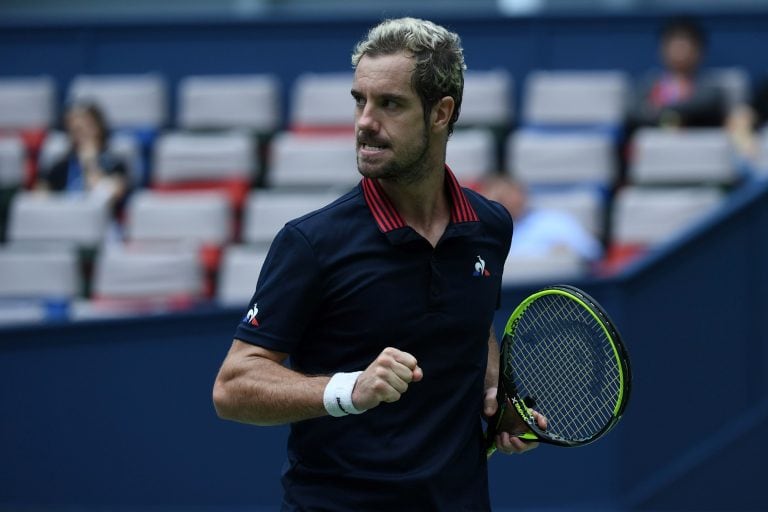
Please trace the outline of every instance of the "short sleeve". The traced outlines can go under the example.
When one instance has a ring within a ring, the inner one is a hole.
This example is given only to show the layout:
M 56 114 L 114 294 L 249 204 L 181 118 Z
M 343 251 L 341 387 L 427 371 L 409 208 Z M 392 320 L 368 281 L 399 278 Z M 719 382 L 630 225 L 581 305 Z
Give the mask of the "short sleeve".
M 272 243 L 258 280 L 255 292 L 247 310 L 236 329 L 234 338 L 272 350 L 290 354 L 302 337 L 316 308 L 319 296 L 319 267 L 317 259 L 308 241 L 298 229 L 291 225 L 286 225 L 278 234 Z

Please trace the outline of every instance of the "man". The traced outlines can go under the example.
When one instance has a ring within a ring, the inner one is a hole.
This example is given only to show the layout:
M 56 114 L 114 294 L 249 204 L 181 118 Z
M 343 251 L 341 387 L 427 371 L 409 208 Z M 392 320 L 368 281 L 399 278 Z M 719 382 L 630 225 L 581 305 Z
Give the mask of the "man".
M 288 223 L 275 238 L 257 284 L 250 311 L 237 328 L 234 342 L 214 385 L 214 401 L 220 417 L 260 425 L 291 423 L 287 462 L 283 476 L 285 510 L 487 510 L 489 506 L 485 452 L 480 414 L 494 414 L 499 351 L 490 327 L 499 299 L 501 272 L 511 239 L 512 223 L 504 208 L 460 187 L 445 163 L 446 142 L 458 117 L 462 95 L 464 62 L 458 36 L 430 22 L 408 18 L 381 22 L 356 47 L 353 57 L 357 164 L 363 179 L 358 187 L 325 208 Z M 503 452 L 522 452 L 534 446 L 504 432 L 495 441 Z M 283 366 L 290 355 L 291 369 Z

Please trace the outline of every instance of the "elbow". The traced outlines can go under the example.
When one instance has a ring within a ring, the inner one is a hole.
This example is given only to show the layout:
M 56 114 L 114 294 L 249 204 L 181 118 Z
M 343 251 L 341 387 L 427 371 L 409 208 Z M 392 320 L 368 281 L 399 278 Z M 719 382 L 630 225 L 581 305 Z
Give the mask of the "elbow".
M 234 420 L 236 407 L 234 405 L 232 395 L 228 388 L 227 384 L 219 378 L 217 378 L 214 384 L 212 395 L 212 397 L 214 408 L 218 417 L 225 420 Z

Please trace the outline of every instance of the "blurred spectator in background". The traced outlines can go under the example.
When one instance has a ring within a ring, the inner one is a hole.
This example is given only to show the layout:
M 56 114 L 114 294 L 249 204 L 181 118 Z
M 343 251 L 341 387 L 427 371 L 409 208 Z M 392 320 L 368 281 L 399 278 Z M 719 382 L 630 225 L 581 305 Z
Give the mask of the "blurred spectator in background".
M 510 254 L 525 256 L 541 256 L 564 251 L 575 253 L 587 262 L 594 262 L 601 258 L 603 251 L 600 242 L 577 219 L 563 211 L 530 207 L 527 190 L 523 185 L 505 176 L 495 176 L 486 179 L 481 187 L 481 191 L 486 197 L 503 205 L 509 212 L 514 222 L 514 230 Z
M 701 72 L 701 63 L 707 44 L 706 35 L 695 21 L 686 17 L 677 17 L 668 21 L 662 29 L 660 36 L 660 56 L 663 66 L 662 70 L 649 72 L 639 84 L 629 107 L 628 126 L 630 130 L 643 126 L 681 127 L 688 126 L 722 126 L 725 118 L 725 95 L 720 84 L 713 77 Z
M 48 167 L 40 170 L 35 188 L 44 191 L 85 193 L 96 194 L 108 200 L 118 214 L 128 190 L 128 177 L 126 164 L 120 158 L 108 151 L 107 146 L 109 131 L 102 111 L 96 104 L 88 102 L 75 102 L 68 107 L 64 119 L 64 126 L 71 145 L 69 153 Z
M 761 166 L 765 172 L 766 163 L 761 160 L 761 151 L 758 131 L 768 123 L 768 76 L 759 83 L 754 92 L 751 102 L 740 105 L 733 109 L 729 114 L 726 125 L 737 159 L 737 164 L 744 175 L 754 174 Z

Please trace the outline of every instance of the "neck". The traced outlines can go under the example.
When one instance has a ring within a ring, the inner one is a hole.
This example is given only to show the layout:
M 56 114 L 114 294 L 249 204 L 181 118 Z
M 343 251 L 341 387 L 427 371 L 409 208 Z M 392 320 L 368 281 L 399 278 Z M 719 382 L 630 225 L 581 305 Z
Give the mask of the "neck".
M 417 182 L 405 184 L 389 180 L 378 180 L 382 187 L 393 204 L 404 220 L 409 226 L 435 246 L 450 222 L 450 206 L 445 189 L 445 171 L 442 165 L 439 169 L 435 168 Z

